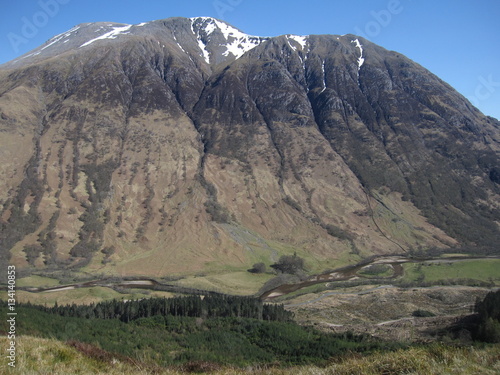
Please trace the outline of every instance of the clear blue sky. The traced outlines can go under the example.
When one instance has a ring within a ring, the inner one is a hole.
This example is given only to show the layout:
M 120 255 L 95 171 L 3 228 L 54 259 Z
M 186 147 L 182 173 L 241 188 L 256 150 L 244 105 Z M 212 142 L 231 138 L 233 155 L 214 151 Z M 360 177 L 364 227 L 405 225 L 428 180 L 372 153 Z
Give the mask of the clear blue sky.
M 36 47 L 52 37 L 82 22 L 112 21 L 132 24 L 177 16 L 189 17 L 200 16 L 212 16 L 223 20 L 249 34 L 264 36 L 274 36 L 284 34 L 342 34 L 351 33 L 361 35 L 386 48 L 400 52 L 422 65 L 450 84 L 467 97 L 486 114 L 500 119 L 500 1 L 495 0 L 261 0 L 26 0 L 0 0 L 0 64 L 13 59 Z

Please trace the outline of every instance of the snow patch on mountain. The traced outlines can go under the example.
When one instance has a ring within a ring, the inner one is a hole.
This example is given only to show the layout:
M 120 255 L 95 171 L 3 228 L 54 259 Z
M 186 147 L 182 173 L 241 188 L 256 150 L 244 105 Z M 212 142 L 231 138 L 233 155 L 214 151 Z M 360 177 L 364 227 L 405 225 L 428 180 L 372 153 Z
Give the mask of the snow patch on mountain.
M 71 36 L 73 32 L 76 32 L 79 28 L 80 30 L 80 26 L 76 26 L 64 33 L 57 35 L 50 39 L 48 44 L 41 48 L 40 51 L 44 50 L 49 47 L 62 40 Z M 68 40 L 64 41 L 67 42 Z
M 124 25 L 126 26 L 113 27 L 113 30 L 110 31 L 81 45 L 79 48 L 87 46 L 93 43 L 98 40 L 109 39 L 115 39 L 121 34 L 128 34 L 129 29 L 134 25 Z M 113 25 L 108 25 L 111 26 Z
M 174 40 L 179 48 L 187 55 L 188 55 L 188 54 L 180 44 L 177 39 L 175 35 L 173 36 Z
M 269 38 L 248 35 L 229 25 L 216 19 L 209 17 L 196 17 L 191 19 L 193 33 L 197 36 L 199 46 L 207 63 L 209 62 L 209 52 L 207 49 L 207 43 L 202 39 L 201 34 L 202 29 L 208 40 L 214 32 L 219 31 L 222 35 L 225 41 L 223 45 L 227 48 L 222 54 L 223 56 L 227 57 L 231 54 L 237 59 L 241 57 L 243 54 L 257 46 Z M 195 30 L 194 24 L 201 21 L 202 23 L 202 28 Z
M 218 27 L 224 36 L 227 42 L 226 47 L 227 51 L 223 53 L 224 56 L 228 56 L 230 52 L 236 59 L 240 58 L 243 54 L 252 49 L 260 44 L 262 38 L 254 36 L 251 36 L 240 31 L 239 30 L 217 20 L 213 20 Z
M 209 52 L 206 47 L 206 43 L 203 40 L 201 34 L 202 29 L 201 28 L 196 31 L 194 27 L 195 25 L 196 20 L 200 19 L 204 20 L 205 17 L 200 17 L 196 18 L 191 18 L 191 28 L 192 32 L 196 35 L 198 45 L 202 53 L 203 58 L 204 58 L 208 65 L 210 62 L 210 56 Z
M 322 64 L 322 72 L 323 80 L 322 85 L 323 83 L 323 88 L 320 93 L 323 93 L 326 89 L 327 88 L 326 81 L 325 65 L 325 61 L 323 61 Z
M 40 55 L 42 51 L 54 45 L 64 39 L 63 43 L 67 43 L 69 40 L 68 38 L 75 32 L 80 29 L 80 26 L 76 26 L 71 29 L 63 33 L 57 35 L 48 40 L 47 44 L 40 48 L 40 47 L 34 52 L 26 55 L 18 59 L 12 61 L 14 62 L 28 58 L 34 56 Z
M 363 56 L 363 50 L 362 46 L 359 41 L 360 40 L 356 39 L 352 41 L 351 42 L 351 43 L 355 43 L 357 48 L 359 48 L 360 52 L 360 56 L 358 59 L 358 72 L 359 70 L 363 64 L 365 60 Z
M 293 40 L 298 43 L 301 47 L 302 51 L 306 49 L 308 36 L 303 36 L 288 34 L 290 35 L 286 35 L 286 37 Z M 295 50 L 296 50 L 296 47 L 291 47 Z

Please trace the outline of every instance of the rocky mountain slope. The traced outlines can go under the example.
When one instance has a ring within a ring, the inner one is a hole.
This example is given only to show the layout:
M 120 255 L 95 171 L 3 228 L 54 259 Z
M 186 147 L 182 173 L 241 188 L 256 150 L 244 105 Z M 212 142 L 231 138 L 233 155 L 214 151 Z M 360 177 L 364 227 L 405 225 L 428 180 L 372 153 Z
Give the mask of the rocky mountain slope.
M 173 18 L 136 25 L 108 23 L 83 24 L 53 38 L 24 56 L 0 66 L 0 190 L 1 260 L 26 268 L 75 268 L 121 275 L 163 275 L 245 269 L 260 260 L 270 265 L 282 254 L 296 253 L 306 258 L 310 270 L 323 269 L 351 256 L 407 252 L 434 247 L 460 246 L 495 249 L 500 239 L 500 122 L 484 116 L 450 86 L 408 58 L 353 35 L 283 36 L 268 38 L 250 36 L 221 21 L 202 17 L 193 19 Z

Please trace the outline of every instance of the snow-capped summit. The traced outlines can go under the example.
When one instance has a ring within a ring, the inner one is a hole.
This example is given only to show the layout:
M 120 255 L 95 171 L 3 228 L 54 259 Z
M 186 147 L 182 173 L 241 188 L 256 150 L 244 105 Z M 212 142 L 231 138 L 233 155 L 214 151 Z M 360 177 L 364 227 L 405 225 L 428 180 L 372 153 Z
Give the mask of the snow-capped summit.
M 232 56 L 237 59 L 247 52 L 270 38 L 253 36 L 244 33 L 238 29 L 222 21 L 209 17 L 196 17 L 190 19 L 193 33 L 196 35 L 199 46 L 207 63 L 212 62 L 214 58 L 218 63 L 216 53 L 220 54 L 224 57 Z
M 151 49 L 163 55 L 168 54 L 181 54 L 187 56 L 192 63 L 198 66 L 207 64 L 207 72 L 220 64 L 226 64 L 238 59 L 255 48 L 272 40 L 279 40 L 289 47 L 300 59 L 305 71 L 305 63 L 314 44 L 314 37 L 289 34 L 279 37 L 264 37 L 249 35 L 223 21 L 210 17 L 197 17 L 189 18 L 176 17 L 141 23 L 135 25 L 109 22 L 87 23 L 80 24 L 65 32 L 55 36 L 39 47 L 16 59 L 1 66 L 8 69 L 27 65 L 69 53 L 78 55 L 78 58 L 91 55 L 102 56 L 98 49 L 114 46 L 127 51 L 136 48 L 142 48 Z M 354 36 L 349 36 L 342 41 L 353 45 L 345 51 L 350 50 L 352 60 L 360 70 L 367 56 L 359 39 Z M 326 89 L 326 84 L 322 84 L 322 89 Z
M 131 34 L 132 25 L 110 22 L 98 22 L 96 23 L 83 23 L 75 26 L 69 30 L 53 37 L 40 46 L 22 56 L 1 66 L 4 67 L 15 67 L 46 59 L 51 57 L 60 55 L 69 51 L 80 49 L 91 45 L 95 45 L 97 41 L 113 40 L 122 35 Z
M 99 47 L 109 43 L 126 41 L 139 37 L 154 39 L 157 44 L 161 46 L 176 45 L 179 49 L 193 57 L 197 56 L 202 57 L 207 64 L 216 64 L 237 59 L 247 52 L 270 38 L 248 35 L 225 22 L 209 17 L 181 18 L 180 17 L 140 23 L 136 25 L 108 22 L 88 23 L 80 24 L 65 32 L 55 36 L 39 47 L 8 63 L 2 67 L 12 67 L 24 65 L 34 61 L 38 61 L 72 51 L 80 50 L 84 53 L 88 53 L 90 47 Z

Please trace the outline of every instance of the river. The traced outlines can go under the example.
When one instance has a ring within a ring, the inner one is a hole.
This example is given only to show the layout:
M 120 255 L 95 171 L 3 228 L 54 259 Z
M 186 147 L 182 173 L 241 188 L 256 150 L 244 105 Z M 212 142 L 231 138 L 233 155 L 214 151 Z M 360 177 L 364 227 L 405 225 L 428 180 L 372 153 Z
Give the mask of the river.
M 284 284 L 263 293 L 260 297 L 261 300 L 270 300 L 293 292 L 312 285 L 328 282 L 334 282 L 347 281 L 359 279 L 375 279 L 383 281 L 397 278 L 404 275 L 404 269 L 402 265 L 405 263 L 420 263 L 457 262 L 469 260 L 477 260 L 500 259 L 498 256 L 490 257 L 459 256 L 455 257 L 429 258 L 422 259 L 410 258 L 402 256 L 383 256 L 363 261 L 357 264 L 345 267 L 326 273 L 310 277 L 306 280 L 292 284 Z M 385 277 L 369 277 L 358 272 L 364 268 L 376 264 L 382 264 L 389 265 L 393 270 L 392 275 Z

